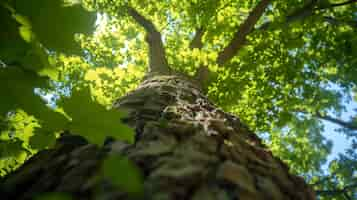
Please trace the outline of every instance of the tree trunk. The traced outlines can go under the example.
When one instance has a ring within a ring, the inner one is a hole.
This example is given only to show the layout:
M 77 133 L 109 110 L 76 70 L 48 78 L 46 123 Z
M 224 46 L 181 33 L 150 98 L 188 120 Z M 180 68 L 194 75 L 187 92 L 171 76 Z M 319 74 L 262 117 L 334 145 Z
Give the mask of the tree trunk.
M 1 186 L 4 199 L 30 199 L 35 195 L 45 192 L 66 192 L 72 194 L 75 199 L 129 199 L 126 194 L 116 189 L 107 181 L 96 181 L 96 174 L 104 157 L 109 153 L 125 155 L 133 161 L 142 171 L 144 178 L 145 199 L 158 199 L 162 200 L 177 199 L 198 199 L 216 200 L 237 199 L 241 200 L 264 199 L 284 200 L 293 199 L 315 199 L 314 194 L 301 177 L 290 174 L 287 166 L 272 154 L 254 133 L 250 132 L 247 127 L 242 124 L 238 118 L 222 111 L 211 104 L 195 85 L 187 79 L 174 75 L 149 77 L 134 91 L 119 100 L 113 105 L 117 108 L 123 108 L 129 110 L 129 116 L 125 121 L 136 130 L 136 142 L 132 146 L 118 141 L 107 142 L 103 147 L 88 144 L 79 137 L 67 136 L 59 139 L 54 149 L 41 151 L 3 181 Z

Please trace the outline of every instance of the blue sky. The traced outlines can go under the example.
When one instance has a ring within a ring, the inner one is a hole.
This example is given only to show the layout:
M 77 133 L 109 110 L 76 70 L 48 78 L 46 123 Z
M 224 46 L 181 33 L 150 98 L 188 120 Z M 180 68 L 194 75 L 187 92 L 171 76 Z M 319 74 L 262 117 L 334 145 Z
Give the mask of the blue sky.
M 331 153 L 328 157 L 328 161 L 324 167 L 327 167 L 329 162 L 338 156 L 339 153 L 344 153 L 344 152 L 351 144 L 351 143 L 346 137 L 343 133 L 337 131 L 335 130 L 340 128 L 342 127 L 331 122 L 323 121 L 325 128 L 323 134 L 326 138 L 332 140 L 333 144 Z M 351 117 L 355 115 L 355 114 L 354 110 L 357 109 L 357 104 L 355 101 L 351 100 L 350 102 L 346 102 L 346 97 L 343 101 L 347 103 L 343 104 L 346 106 L 346 111 L 341 114 L 343 115 L 334 117 L 341 119 L 345 121 L 349 121 Z

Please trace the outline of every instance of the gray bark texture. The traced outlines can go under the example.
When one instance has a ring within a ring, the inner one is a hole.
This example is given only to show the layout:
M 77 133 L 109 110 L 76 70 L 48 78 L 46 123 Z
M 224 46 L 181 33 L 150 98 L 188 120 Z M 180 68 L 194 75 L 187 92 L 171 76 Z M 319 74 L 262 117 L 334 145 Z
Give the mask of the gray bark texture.
M 145 197 L 139 199 L 170 200 L 182 200 L 186 199 L 201 200 L 309 200 L 315 199 L 315 195 L 302 178 L 290 173 L 286 164 L 272 154 L 256 135 L 240 122 L 238 118 L 219 109 L 210 102 L 193 83 L 187 79 L 177 75 L 163 75 L 146 78 L 139 87 L 116 102 L 114 107 L 128 110 L 130 114 L 124 121 L 136 130 L 136 143 L 131 145 L 118 141 L 107 142 L 102 148 L 88 143 L 79 137 L 65 136 L 59 139 L 54 149 L 39 152 L 16 171 L 8 176 L 1 183 L 1 195 L 7 199 L 30 199 L 37 194 L 45 192 L 64 192 L 72 194 L 75 199 L 103 199 L 108 200 L 133 198 L 116 188 L 108 181 L 98 181 L 95 177 L 105 156 L 109 154 L 118 154 L 126 156 L 136 164 L 143 173 Z

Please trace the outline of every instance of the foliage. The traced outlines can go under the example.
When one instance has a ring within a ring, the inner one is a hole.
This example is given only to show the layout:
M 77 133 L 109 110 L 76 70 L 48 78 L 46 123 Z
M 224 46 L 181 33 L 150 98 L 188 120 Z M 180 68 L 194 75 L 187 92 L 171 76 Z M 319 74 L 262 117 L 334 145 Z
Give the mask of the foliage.
M 148 66 L 148 46 L 145 40 L 145 30 L 127 14 L 127 5 L 131 6 L 153 23 L 161 33 L 168 62 L 171 68 L 193 76 L 201 66 L 208 66 L 210 73 L 210 82 L 204 88 L 211 100 L 227 111 L 237 114 L 252 129 L 262 135 L 275 154 L 288 163 L 293 171 L 303 175 L 318 190 L 340 190 L 356 182 L 356 169 L 349 167 L 356 163 L 355 146 L 357 121 L 353 120 L 343 123 L 338 118 L 346 110 L 343 100 L 352 98 L 357 82 L 357 37 L 356 18 L 357 6 L 354 2 L 342 5 L 343 1 L 325 0 L 314 1 L 304 0 L 273 1 L 255 25 L 254 30 L 248 35 L 244 45 L 230 61 L 220 66 L 215 63 L 220 50 L 229 44 L 235 32 L 259 1 L 227 0 L 167 0 L 163 1 L 117 0 L 82 0 L 82 6 L 74 1 L 63 6 L 61 1 L 31 0 L 31 5 L 22 0 L 9 0 L 0 4 L 0 26 L 4 28 L 0 32 L 0 86 L 2 93 L 0 105 L 1 150 L 1 165 L 5 174 L 38 150 L 50 145 L 57 134 L 64 130 L 71 130 L 100 145 L 107 135 L 130 141 L 134 139 L 130 130 L 119 122 L 122 113 L 106 109 L 115 99 L 134 89 L 142 78 Z M 342 126 L 341 133 L 347 135 L 354 145 L 344 154 L 330 163 L 328 171 L 323 169 L 333 143 L 322 135 L 324 119 Z M 198 30 L 204 30 L 201 48 L 191 48 L 190 44 Z M 322 195 L 321 198 L 343 199 L 356 194 L 348 190 L 348 194 Z M 97 17 L 95 32 L 93 25 Z M 38 15 L 38 8 L 44 11 Z
M 136 169 L 134 165 L 126 158 L 122 158 L 117 156 L 118 155 L 110 155 L 103 163 L 102 170 L 103 176 L 113 181 L 114 185 L 123 189 L 132 195 L 141 195 L 143 191 L 143 188 L 141 175 L 138 169 Z M 129 174 L 127 169 L 132 169 Z
M 87 138 L 91 142 L 99 145 L 103 143 L 107 135 L 112 135 L 116 139 L 121 139 L 133 143 L 133 134 L 131 130 L 126 126 L 120 123 L 120 119 L 125 115 L 115 110 L 108 110 L 104 107 L 96 102 L 95 102 L 87 97 L 91 95 L 90 94 L 89 90 L 83 90 L 81 91 L 74 91 L 70 98 L 65 98 L 59 104 L 66 112 L 71 118 L 71 122 L 68 129 L 78 134 Z M 117 133 L 118 131 L 123 133 Z M 98 134 L 98 130 L 100 133 Z
M 69 196 L 65 194 L 61 193 L 45 193 L 47 194 L 42 194 L 35 198 L 35 200 L 70 200 L 73 199 Z
M 61 131 L 69 131 L 83 136 L 93 143 L 102 144 L 107 136 L 133 142 L 133 131 L 119 121 L 125 114 L 115 110 L 111 110 L 93 100 L 89 91 L 90 84 L 76 84 L 77 89 L 72 92 L 67 80 L 71 73 L 55 65 L 60 63 L 62 58 L 68 56 L 67 61 L 76 54 L 83 55 L 80 44 L 74 41 L 74 33 L 88 33 L 94 29 L 94 21 L 96 14 L 83 9 L 80 5 L 65 5 L 59 0 L 53 1 L 35 0 L 30 6 L 22 0 L 3 2 L 0 7 L 2 16 L 1 25 L 6 28 L 0 31 L 1 38 L 0 57 L 3 65 L 0 69 L 0 82 L 2 94 L 0 109 L 2 127 L 1 132 L 1 175 L 16 167 L 37 151 L 54 144 L 56 138 Z M 46 95 L 58 97 L 47 102 L 44 99 Z M 41 7 L 41 15 L 36 11 Z M 82 109 L 78 109 L 79 104 L 83 105 Z M 97 116 L 100 120 L 89 116 Z

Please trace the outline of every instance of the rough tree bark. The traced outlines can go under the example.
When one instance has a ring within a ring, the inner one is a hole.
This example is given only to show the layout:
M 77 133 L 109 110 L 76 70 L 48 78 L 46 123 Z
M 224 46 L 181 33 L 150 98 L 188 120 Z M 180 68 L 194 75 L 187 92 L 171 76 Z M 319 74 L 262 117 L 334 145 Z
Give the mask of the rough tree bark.
M 135 91 L 130 93 L 115 103 L 115 107 L 130 110 L 130 116 L 124 120 L 135 129 L 137 135 L 135 144 L 129 145 L 118 141 L 110 142 L 102 147 L 98 147 L 74 137 L 61 138 L 54 149 L 43 151 L 33 157 L 18 170 L 6 178 L 2 185 L 2 197 L 9 199 L 30 199 L 37 194 L 51 191 L 71 193 L 77 199 L 89 199 L 95 193 L 105 199 L 127 199 L 126 194 L 103 182 L 94 181 L 96 173 L 104 157 L 109 153 L 125 155 L 138 165 L 144 174 L 146 199 L 264 199 L 286 200 L 291 199 L 314 199 L 314 195 L 303 179 L 288 172 L 288 167 L 271 153 L 261 142 L 259 138 L 240 122 L 238 118 L 222 111 L 210 103 L 207 99 L 193 83 L 181 76 L 173 75 L 148 77 Z
M 73 195 L 75 199 L 130 199 L 126 193 L 116 188 L 107 180 L 98 179 L 97 174 L 103 160 L 108 154 L 118 154 L 126 156 L 131 160 L 141 169 L 144 179 L 144 199 L 163 200 L 187 199 L 198 200 L 202 199 L 213 200 L 263 200 L 315 200 L 315 195 L 302 178 L 289 173 L 288 167 L 278 158 L 273 155 L 255 134 L 240 122 L 239 118 L 224 112 L 212 104 L 205 96 L 194 80 L 171 71 L 167 65 L 164 49 L 160 34 L 152 23 L 131 7 L 127 12 L 147 31 L 147 40 L 149 47 L 149 73 L 139 87 L 116 102 L 113 107 L 128 110 L 130 115 L 123 120 L 136 130 L 136 142 L 131 145 L 118 141 L 107 141 L 102 148 L 88 143 L 81 137 L 66 135 L 58 139 L 56 146 L 52 149 L 42 151 L 30 159 L 19 169 L 2 180 L 0 184 L 1 197 L 7 199 L 30 199 L 38 194 L 46 192 L 65 192 Z M 269 1 L 262 0 L 248 17 L 246 22 L 242 23 L 232 41 L 220 54 L 221 64 L 229 61 L 240 48 L 243 41 L 263 12 Z M 199 41 L 204 33 L 204 29 L 200 28 L 192 48 L 199 48 L 203 45 Z

